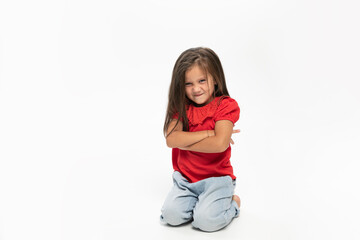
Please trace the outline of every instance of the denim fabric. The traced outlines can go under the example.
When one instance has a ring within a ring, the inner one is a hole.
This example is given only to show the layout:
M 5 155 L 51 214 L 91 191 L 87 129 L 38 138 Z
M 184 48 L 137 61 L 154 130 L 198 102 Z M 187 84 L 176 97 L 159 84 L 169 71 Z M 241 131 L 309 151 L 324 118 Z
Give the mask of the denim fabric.
M 189 183 L 187 179 L 182 176 L 179 172 L 175 171 L 173 174 L 173 179 L 174 185 L 167 197 L 161 210 L 162 214 L 160 217 L 161 221 L 170 225 L 175 226 L 188 222 L 193 220 L 192 224 L 194 227 L 204 231 L 210 232 L 220 230 L 229 224 L 233 218 L 239 216 L 239 208 L 236 202 L 232 200 L 236 183 L 230 176 L 208 178 L 194 183 Z

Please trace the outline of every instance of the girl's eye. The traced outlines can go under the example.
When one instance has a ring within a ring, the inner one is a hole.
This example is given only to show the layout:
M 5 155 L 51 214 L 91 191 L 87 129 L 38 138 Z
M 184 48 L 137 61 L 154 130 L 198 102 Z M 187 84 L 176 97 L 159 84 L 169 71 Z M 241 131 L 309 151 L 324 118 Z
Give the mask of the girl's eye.
M 185 86 L 190 86 L 192 84 L 190 83 L 185 83 Z
M 207 82 L 205 81 L 207 80 L 203 79 L 199 81 L 200 83 Z

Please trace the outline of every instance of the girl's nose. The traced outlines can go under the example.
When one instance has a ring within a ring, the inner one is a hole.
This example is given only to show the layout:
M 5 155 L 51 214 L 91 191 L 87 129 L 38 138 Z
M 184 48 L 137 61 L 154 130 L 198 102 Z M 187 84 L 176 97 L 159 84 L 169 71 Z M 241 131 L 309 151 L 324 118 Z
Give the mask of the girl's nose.
M 199 92 L 201 91 L 201 90 L 199 86 L 195 85 L 193 88 L 193 92 L 196 92 L 194 93 Z

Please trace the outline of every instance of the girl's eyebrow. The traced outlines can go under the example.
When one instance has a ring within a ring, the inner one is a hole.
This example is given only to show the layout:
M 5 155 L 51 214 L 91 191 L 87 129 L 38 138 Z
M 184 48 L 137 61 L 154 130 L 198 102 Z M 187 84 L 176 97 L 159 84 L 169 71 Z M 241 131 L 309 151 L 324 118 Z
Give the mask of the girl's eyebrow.
M 198 78 L 197 77 L 195 81 L 206 79 L 206 77 L 204 76 L 202 76 Z M 185 79 L 185 83 L 187 81 L 191 81 L 189 79 Z

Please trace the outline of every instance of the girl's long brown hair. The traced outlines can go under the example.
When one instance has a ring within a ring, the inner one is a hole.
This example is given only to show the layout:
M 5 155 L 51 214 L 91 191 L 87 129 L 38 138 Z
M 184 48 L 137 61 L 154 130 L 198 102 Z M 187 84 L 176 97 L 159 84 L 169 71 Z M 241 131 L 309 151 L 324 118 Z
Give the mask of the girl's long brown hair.
M 223 69 L 219 58 L 214 51 L 208 48 L 200 47 L 196 48 L 191 48 L 183 52 L 178 58 L 173 69 L 171 82 L 169 90 L 168 103 L 165 121 L 163 130 L 165 137 L 170 123 L 173 119 L 173 118 L 176 113 L 178 118 L 175 126 L 168 135 L 170 135 L 180 121 L 183 123 L 183 131 L 188 131 L 189 124 L 188 123 L 188 119 L 186 114 L 187 106 L 192 102 L 186 97 L 185 90 L 185 72 L 196 64 L 196 65 L 203 69 L 206 74 L 210 74 L 213 78 L 215 84 L 214 97 L 223 96 L 229 96 L 229 94 L 226 85 Z

